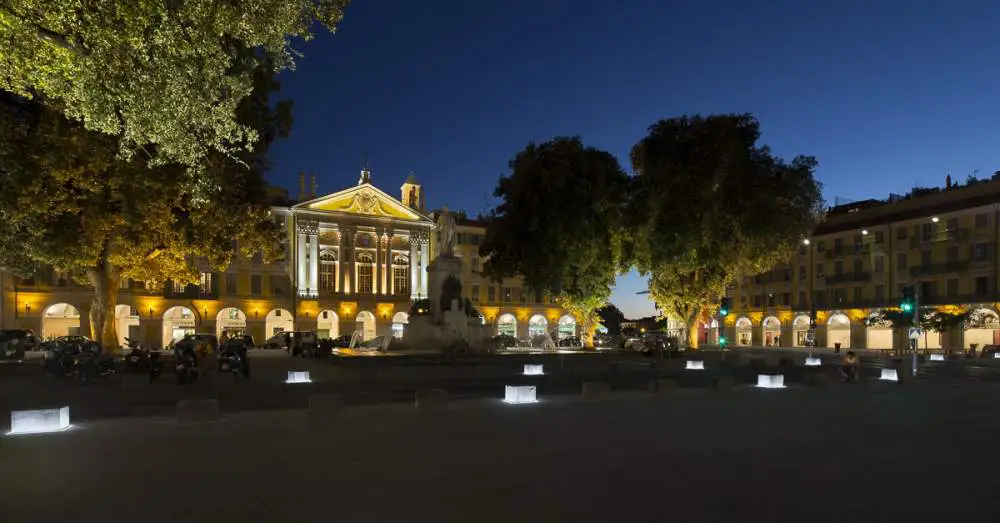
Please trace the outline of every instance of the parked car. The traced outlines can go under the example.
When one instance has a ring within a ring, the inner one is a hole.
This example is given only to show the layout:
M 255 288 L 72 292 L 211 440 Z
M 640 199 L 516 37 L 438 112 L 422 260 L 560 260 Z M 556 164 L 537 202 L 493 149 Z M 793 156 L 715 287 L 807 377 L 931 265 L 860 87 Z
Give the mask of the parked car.
M 200 358 L 217 351 L 219 346 L 218 339 L 214 334 L 202 333 L 188 334 L 181 339 L 174 341 L 168 348 L 175 351 L 179 348 L 184 348 L 189 347 L 193 349 Z
M 37 349 L 38 343 L 36 338 L 31 330 L 11 329 L 13 330 L 0 330 L 0 359 L 17 360 L 23 359 L 25 352 Z
M 315 332 L 311 331 L 290 331 L 278 333 L 267 339 L 263 344 L 263 348 L 268 349 L 290 349 L 289 342 L 293 345 L 297 343 L 315 346 L 318 345 L 318 340 Z

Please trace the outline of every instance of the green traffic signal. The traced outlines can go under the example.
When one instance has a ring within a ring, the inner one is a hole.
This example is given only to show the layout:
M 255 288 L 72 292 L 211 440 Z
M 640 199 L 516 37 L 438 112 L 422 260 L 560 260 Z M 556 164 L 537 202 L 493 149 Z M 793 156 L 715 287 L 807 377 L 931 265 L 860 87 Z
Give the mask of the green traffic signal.
M 723 347 L 726 345 L 727 341 L 725 337 L 726 336 L 720 336 L 719 341 L 719 345 Z
M 911 312 L 912 310 L 912 304 L 908 303 L 903 303 L 901 306 L 902 311 L 905 312 Z

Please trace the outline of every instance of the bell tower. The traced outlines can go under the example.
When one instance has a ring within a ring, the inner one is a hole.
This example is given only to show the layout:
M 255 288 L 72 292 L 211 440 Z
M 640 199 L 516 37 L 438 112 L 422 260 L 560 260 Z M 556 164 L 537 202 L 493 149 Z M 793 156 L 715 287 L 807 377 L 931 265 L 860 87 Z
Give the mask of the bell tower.
M 407 179 L 401 187 L 401 200 L 405 205 L 421 213 L 425 213 L 425 201 L 422 187 L 417 180 L 412 170 L 408 174 Z

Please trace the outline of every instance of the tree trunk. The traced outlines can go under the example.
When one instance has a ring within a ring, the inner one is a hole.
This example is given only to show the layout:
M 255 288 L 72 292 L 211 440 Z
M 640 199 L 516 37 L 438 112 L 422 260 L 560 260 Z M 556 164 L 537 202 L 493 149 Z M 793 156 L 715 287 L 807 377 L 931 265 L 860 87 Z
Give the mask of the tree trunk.
M 116 311 L 120 273 L 112 264 L 105 259 L 92 269 L 87 272 L 94 290 L 90 314 L 91 331 L 94 338 L 106 352 L 115 353 L 121 351 L 116 330 Z
M 695 308 L 695 310 L 686 317 L 684 318 L 686 327 L 688 348 L 694 350 L 699 348 L 698 324 L 698 320 L 701 312 L 701 308 Z

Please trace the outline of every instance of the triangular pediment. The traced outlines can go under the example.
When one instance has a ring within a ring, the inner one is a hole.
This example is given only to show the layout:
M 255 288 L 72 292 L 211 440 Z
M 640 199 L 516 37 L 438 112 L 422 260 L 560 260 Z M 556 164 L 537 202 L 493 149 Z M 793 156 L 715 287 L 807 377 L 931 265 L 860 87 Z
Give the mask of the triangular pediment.
M 372 185 L 365 183 L 344 190 L 295 205 L 296 208 L 318 211 L 323 211 L 391 218 L 404 220 L 429 221 L 429 218 L 415 211 Z

